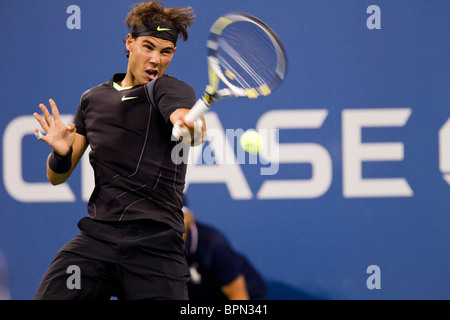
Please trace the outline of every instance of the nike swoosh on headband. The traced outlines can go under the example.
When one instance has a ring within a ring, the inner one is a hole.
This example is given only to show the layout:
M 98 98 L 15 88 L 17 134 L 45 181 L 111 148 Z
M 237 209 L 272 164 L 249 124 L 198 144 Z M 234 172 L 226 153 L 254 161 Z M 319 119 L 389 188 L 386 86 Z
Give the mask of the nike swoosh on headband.
M 145 20 L 140 24 L 132 27 L 131 33 L 134 38 L 145 36 L 149 36 L 158 38 L 172 42 L 176 46 L 178 38 L 179 32 L 176 27 L 169 23 L 160 21 L 156 22 L 151 20 Z
M 169 31 L 172 29 L 165 28 L 161 28 L 159 25 L 157 28 L 157 31 Z

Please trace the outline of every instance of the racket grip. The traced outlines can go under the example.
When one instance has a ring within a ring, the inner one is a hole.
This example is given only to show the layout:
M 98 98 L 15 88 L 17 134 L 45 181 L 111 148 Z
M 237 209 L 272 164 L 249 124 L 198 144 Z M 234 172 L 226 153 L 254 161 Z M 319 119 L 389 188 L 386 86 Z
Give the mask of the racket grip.
M 185 118 L 186 121 L 194 121 L 198 119 L 209 110 L 210 106 L 202 99 L 199 99 L 196 103 L 186 115 Z

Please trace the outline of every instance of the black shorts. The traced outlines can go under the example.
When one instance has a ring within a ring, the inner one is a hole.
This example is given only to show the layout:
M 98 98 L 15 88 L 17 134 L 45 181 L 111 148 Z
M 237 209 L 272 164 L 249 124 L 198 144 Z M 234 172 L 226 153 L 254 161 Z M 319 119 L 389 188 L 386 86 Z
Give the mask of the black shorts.
M 41 281 L 34 298 L 38 300 L 109 299 L 113 297 L 130 300 L 151 299 L 184 300 L 188 299 L 187 286 L 189 275 L 184 244 L 181 234 L 165 224 L 149 220 L 112 223 L 95 221 L 87 217 L 80 220 L 78 224 L 81 232 L 65 245 L 56 255 Z

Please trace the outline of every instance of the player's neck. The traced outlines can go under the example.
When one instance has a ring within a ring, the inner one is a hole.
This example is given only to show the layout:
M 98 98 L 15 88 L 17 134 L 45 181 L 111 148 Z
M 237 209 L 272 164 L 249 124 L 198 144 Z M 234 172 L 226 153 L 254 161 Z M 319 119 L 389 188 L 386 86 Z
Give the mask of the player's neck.
M 122 87 L 131 87 L 137 85 L 136 80 L 134 76 L 128 72 L 127 73 L 124 79 L 119 83 L 118 84 Z

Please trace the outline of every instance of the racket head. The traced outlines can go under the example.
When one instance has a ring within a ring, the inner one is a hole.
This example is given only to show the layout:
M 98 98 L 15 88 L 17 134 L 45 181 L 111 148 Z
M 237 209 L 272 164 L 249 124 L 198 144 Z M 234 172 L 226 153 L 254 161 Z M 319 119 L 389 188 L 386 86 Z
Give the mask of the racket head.
M 232 96 L 254 98 L 272 93 L 281 83 L 285 77 L 287 66 L 286 52 L 279 38 L 272 29 L 256 17 L 243 13 L 229 13 L 219 18 L 212 26 L 210 30 L 210 36 L 207 43 L 208 53 L 209 83 L 206 92 L 210 95 L 214 94 L 221 97 Z M 218 91 L 220 82 L 224 83 L 227 88 Z

